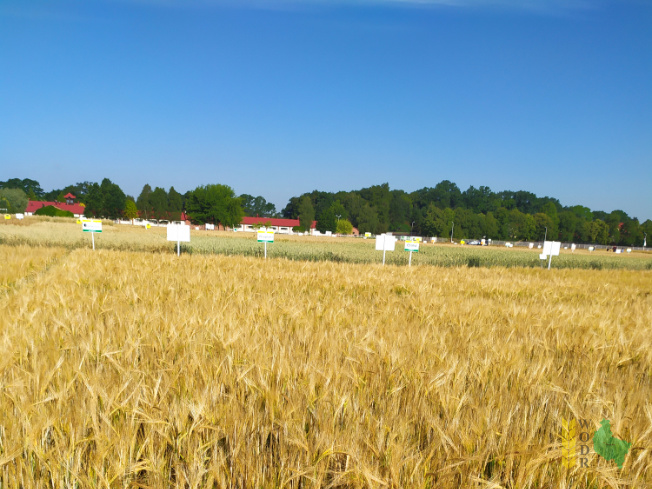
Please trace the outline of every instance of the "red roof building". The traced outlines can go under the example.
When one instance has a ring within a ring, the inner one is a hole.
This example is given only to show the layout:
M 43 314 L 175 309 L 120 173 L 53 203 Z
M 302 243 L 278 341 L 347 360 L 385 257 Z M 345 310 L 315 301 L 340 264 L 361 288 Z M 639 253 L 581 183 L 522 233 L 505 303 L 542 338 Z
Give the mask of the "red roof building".
M 239 229 L 241 231 L 248 231 L 252 232 L 255 231 L 254 226 L 262 226 L 271 227 L 271 229 L 280 233 L 290 233 L 294 227 L 300 226 L 300 221 L 297 219 L 288 219 L 244 216 L 242 219 Z M 311 230 L 317 229 L 316 228 L 317 221 L 312 221 Z
M 43 207 L 52 206 L 58 209 L 71 212 L 75 217 L 79 217 L 83 216 L 84 212 L 84 206 L 80 204 L 74 204 L 74 195 L 72 199 L 70 199 L 66 195 L 67 203 L 54 202 L 38 201 L 29 201 L 25 212 L 26 215 L 33 215 L 35 211 Z

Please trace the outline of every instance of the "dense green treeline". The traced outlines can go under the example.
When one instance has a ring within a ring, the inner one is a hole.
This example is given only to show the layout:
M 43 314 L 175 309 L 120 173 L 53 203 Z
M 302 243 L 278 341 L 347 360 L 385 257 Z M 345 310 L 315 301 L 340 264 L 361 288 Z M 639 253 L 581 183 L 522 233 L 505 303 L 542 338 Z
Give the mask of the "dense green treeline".
M 470 187 L 463 192 L 452 182 L 445 180 L 433 187 L 425 187 L 410 193 L 400 190 L 391 190 L 387 183 L 359 190 L 334 192 L 313 191 L 291 199 L 282 212 L 284 218 L 301 218 L 300 202 L 307 197 L 312 205 L 317 220 L 332 219 L 333 213 L 337 213 L 357 227 L 360 232 L 380 233 L 390 231 L 432 236 L 449 237 L 452 231 L 455 239 L 488 237 L 495 240 L 538 241 L 548 238 L 567 242 L 609 244 L 637 246 L 643 245 L 644 233 L 652 233 L 652 221 L 648 220 L 641 224 L 637 218 L 632 218 L 623 211 L 617 210 L 611 212 L 595 211 L 581 205 L 565 207 L 556 199 L 549 197 L 539 197 L 527 191 L 510 191 L 494 192 L 488 187 Z
M 117 184 L 105 179 L 100 183 L 82 182 L 45 193 L 37 181 L 26 179 L 12 179 L 0 183 L 0 207 L 17 209 L 26 204 L 27 199 L 60 201 L 70 191 L 86 206 L 86 216 L 179 220 L 184 212 L 192 222 L 208 222 L 230 226 L 238 224 L 242 216 L 281 217 L 299 219 L 302 228 L 307 229 L 315 219 L 318 230 L 346 233 L 352 224 L 361 232 L 383 233 L 389 231 L 430 236 L 448 237 L 477 239 L 484 237 L 496 240 L 540 241 L 545 238 L 569 242 L 642 246 L 646 233 L 652 235 L 652 223 L 649 219 L 642 223 L 622 210 L 609 212 L 595 211 L 583 206 L 564 206 L 555 198 L 538 196 L 528 191 L 507 191 L 495 192 L 484 186 L 461 191 L 455 183 L 445 180 L 432 187 L 425 187 L 410 193 L 397 189 L 391 189 L 387 183 L 351 191 L 327 192 L 315 190 L 292 198 L 280 213 L 264 197 L 245 194 L 238 196 L 227 185 L 205 185 L 182 194 L 172 187 L 168 190 L 146 184 L 137 198 L 125 195 Z

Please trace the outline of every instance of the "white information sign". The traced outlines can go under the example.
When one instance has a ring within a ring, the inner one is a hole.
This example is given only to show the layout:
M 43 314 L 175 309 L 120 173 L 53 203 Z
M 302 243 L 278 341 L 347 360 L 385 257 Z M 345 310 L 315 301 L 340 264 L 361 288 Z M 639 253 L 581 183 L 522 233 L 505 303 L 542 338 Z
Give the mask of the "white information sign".
M 548 269 L 550 269 L 552 256 L 559 256 L 561 247 L 561 242 L 557 242 L 555 241 L 551 242 L 549 241 L 545 241 L 543 247 L 542 253 L 540 256 L 541 259 L 545 259 L 547 256 L 549 261 L 548 264 Z
M 19 220 L 25 219 L 24 218 L 24 214 L 20 213 L 16 213 L 18 214 L 15 214 L 15 218 Z
M 385 263 L 386 251 L 395 251 L 395 245 L 396 239 L 394 236 L 387 234 L 383 234 L 376 237 L 375 249 L 379 251 L 383 251 L 383 266 Z
M 395 247 L 396 237 L 389 235 L 383 234 L 376 237 L 375 249 L 381 251 L 394 251 Z
M 167 229 L 167 241 L 177 241 L 177 255 L 180 256 L 180 242 L 190 242 L 190 226 L 183 224 L 168 224 Z
M 561 246 L 561 242 L 555 242 L 545 241 L 543 246 L 543 250 L 542 254 L 546 255 L 547 256 L 558 256 L 560 252 Z
M 169 224 L 167 227 L 167 241 L 186 242 L 190 242 L 190 226 L 183 224 Z

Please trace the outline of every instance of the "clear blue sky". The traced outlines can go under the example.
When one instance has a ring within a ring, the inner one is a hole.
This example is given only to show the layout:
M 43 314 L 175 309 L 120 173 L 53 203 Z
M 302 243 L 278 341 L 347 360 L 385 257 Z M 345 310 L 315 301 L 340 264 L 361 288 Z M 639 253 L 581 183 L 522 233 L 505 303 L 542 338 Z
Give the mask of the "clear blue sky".
M 1 0 L 0 5 L 0 180 L 15 177 L 37 179 L 46 190 L 85 180 L 98 181 L 107 176 L 135 197 L 145 183 L 184 191 L 206 183 L 227 183 L 237 192 L 264 196 L 281 210 L 291 196 L 316 189 L 328 191 L 349 190 L 386 182 L 392 187 L 411 191 L 449 179 L 461 187 L 488 185 L 494 190 L 526 190 L 559 198 L 563 205 L 585 204 L 594 210 L 622 209 L 641 220 L 652 218 L 652 2 L 648 0 L 294 0 L 59 0 Z

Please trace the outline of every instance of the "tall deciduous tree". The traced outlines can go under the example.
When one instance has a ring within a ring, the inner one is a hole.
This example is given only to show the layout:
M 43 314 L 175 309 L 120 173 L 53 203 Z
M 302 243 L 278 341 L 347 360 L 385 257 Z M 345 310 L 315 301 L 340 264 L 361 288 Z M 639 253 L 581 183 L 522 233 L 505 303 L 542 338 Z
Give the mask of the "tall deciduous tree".
M 353 227 L 351 222 L 346 219 L 340 219 L 337 223 L 336 229 L 336 233 L 342 235 L 348 235 L 352 233 Z
M 104 178 L 100 185 L 101 200 L 102 204 L 101 213 L 102 217 L 113 219 L 119 218 L 122 214 L 125 208 L 126 200 L 126 196 L 119 186 L 107 178 Z
M 149 197 L 149 202 L 152 209 L 152 214 L 157 220 L 168 219 L 168 197 L 167 193 L 164 189 L 160 187 L 156 187 L 152 192 Z
M 482 225 L 482 229 L 483 237 L 490 239 L 495 239 L 499 231 L 499 227 L 498 222 L 494 216 L 492 212 L 487 212 L 484 217 L 484 221 Z
M 411 224 L 412 202 L 408 194 L 401 190 L 391 190 L 392 199 L 391 197 L 389 219 L 390 217 L 390 230 L 397 231 L 407 232 L 411 230 Z
M 244 213 L 241 204 L 240 199 L 236 197 L 232 188 L 226 185 L 216 184 L 212 184 L 198 187 L 189 194 L 186 204 L 186 210 L 191 220 L 200 223 L 209 223 L 220 224 L 225 227 L 235 227 L 240 225 Z
M 153 217 L 152 207 L 150 201 L 150 197 L 152 192 L 152 188 L 149 184 L 145 184 L 141 192 L 136 201 L 137 207 L 141 214 L 145 219 L 149 219 Z
M 183 209 L 183 199 L 182 195 L 175 190 L 172 185 L 168 193 L 168 211 L 170 219 L 176 221 L 180 220 Z
M 304 195 L 301 199 L 299 203 L 298 210 L 298 216 L 300 223 L 300 227 L 309 232 L 312 226 L 312 223 L 315 219 L 315 211 L 311 200 L 308 196 Z
M 115 184 L 109 179 L 105 177 L 100 184 L 94 183 L 88 185 L 88 191 L 86 197 L 86 203 L 84 215 L 88 217 L 101 217 L 111 219 L 116 219 L 122 216 L 126 206 L 126 196 L 117 184 Z
M 390 222 L 390 207 L 392 196 L 387 183 L 374 186 L 360 190 L 359 192 L 362 198 L 366 200 L 375 212 L 378 223 L 375 230 L 373 232 L 377 234 L 385 232 L 389 230 Z M 366 216 L 370 216 L 368 212 Z
M 608 244 L 609 240 L 609 228 L 607 224 L 603 221 L 599 219 L 595 219 L 589 224 L 588 228 L 588 234 L 590 242 L 600 244 Z
M 425 212 L 419 226 L 420 232 L 428 236 L 438 236 L 440 237 L 445 235 L 445 227 L 443 210 L 435 206 L 435 203 L 430 203 Z
M 127 199 L 126 202 L 125 209 L 124 213 L 125 217 L 131 220 L 133 225 L 133 220 L 137 218 L 138 216 L 138 210 L 135 202 L 131 199 Z
M 267 202 L 265 198 L 261 196 L 254 196 L 247 194 L 242 194 L 240 197 L 245 215 L 253 217 L 259 216 L 260 217 L 276 217 L 277 214 L 275 205 L 273 203 Z
M 379 221 L 378 214 L 374 208 L 367 202 L 365 202 L 360 211 L 358 219 L 358 228 L 360 233 L 364 233 L 369 232 L 377 234 L 382 233 L 381 227 Z
M 2 212 L 15 213 L 21 213 L 25 211 L 28 203 L 28 198 L 26 194 L 22 189 L 16 188 L 4 188 L 0 190 L 0 208 L 7 210 Z
M 302 197 L 291 197 L 288 203 L 284 209 L 281 212 L 282 217 L 288 219 L 297 219 L 299 214 L 299 205 Z
M 551 224 L 548 228 L 548 236 L 549 240 L 555 240 L 559 238 L 559 225 L 560 221 L 557 208 L 554 202 L 550 199 L 549 201 L 544 204 L 541 208 L 541 212 L 547 215 L 550 219 Z
M 323 211 L 317 220 L 317 224 L 316 226 L 317 230 L 323 233 L 327 231 L 336 232 L 337 226 L 337 218 L 331 206 Z
M 551 218 L 547 214 L 543 213 L 538 213 L 534 215 L 535 225 L 535 233 L 533 239 L 542 241 L 545 239 L 549 241 L 555 240 L 555 232 L 554 234 L 555 227 L 554 223 Z
M 101 217 L 102 203 L 102 197 L 100 188 L 99 184 L 95 183 L 91 183 L 88 187 L 86 198 L 86 203 L 84 211 L 84 215 L 87 217 Z

